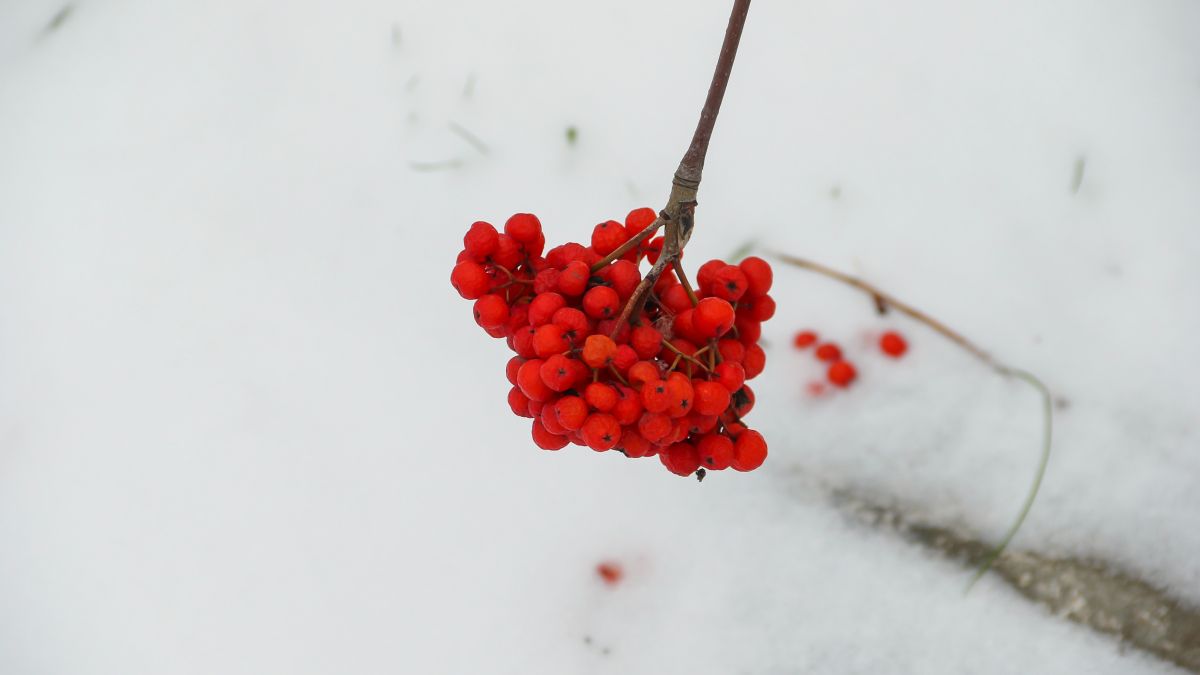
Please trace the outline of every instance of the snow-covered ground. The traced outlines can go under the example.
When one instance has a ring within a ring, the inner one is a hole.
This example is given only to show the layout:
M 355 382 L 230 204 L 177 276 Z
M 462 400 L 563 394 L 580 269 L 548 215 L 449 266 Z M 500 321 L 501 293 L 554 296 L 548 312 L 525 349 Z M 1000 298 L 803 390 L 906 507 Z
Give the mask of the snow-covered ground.
M 727 16 L 728 2 L 265 2 L 88 1 L 0 3 L 0 674 L 215 673 L 1169 673 L 1173 668 L 1051 616 L 990 577 L 964 598 L 968 571 L 846 519 L 827 491 L 849 489 L 997 538 L 1014 516 L 1037 461 L 1039 399 L 1026 387 L 998 378 L 936 335 L 899 317 L 877 317 L 864 297 L 821 278 L 780 267 L 768 362 L 752 418 L 773 449 L 762 471 L 683 481 L 657 465 L 579 449 L 542 453 L 505 405 L 504 344 L 484 338 L 447 278 L 468 223 L 532 210 L 555 241 L 584 238 L 594 223 L 663 201 L 701 102 Z M 861 274 L 1040 376 L 1064 401 L 1045 489 L 1014 547 L 1105 560 L 1200 604 L 1200 348 L 1200 41 L 1200 6 L 1191 0 L 1018 2 L 759 2 L 755 3 L 708 161 L 689 261 L 727 254 L 749 239 Z M 843 343 L 861 368 L 857 387 L 817 399 L 804 393 L 818 366 L 787 346 L 796 329 L 813 327 Z M 887 364 L 869 343 L 886 326 L 904 331 L 913 351 Z M 622 563 L 627 576 L 610 589 L 593 572 L 607 558 Z M 472 147 L 451 125 L 478 135 L 489 152 Z

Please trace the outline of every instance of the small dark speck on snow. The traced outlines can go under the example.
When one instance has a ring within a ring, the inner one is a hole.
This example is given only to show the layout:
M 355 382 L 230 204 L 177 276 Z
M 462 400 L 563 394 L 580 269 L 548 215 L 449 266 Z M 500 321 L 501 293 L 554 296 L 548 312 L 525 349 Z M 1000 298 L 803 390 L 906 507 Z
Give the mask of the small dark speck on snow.
M 61 28 L 71 16 L 75 8 L 71 3 L 61 8 L 51 19 L 43 30 L 43 34 L 49 34 Z
M 1086 158 L 1082 155 L 1077 157 L 1074 163 L 1071 183 L 1070 187 L 1072 194 L 1077 194 L 1081 186 L 1084 176 L 1086 164 Z

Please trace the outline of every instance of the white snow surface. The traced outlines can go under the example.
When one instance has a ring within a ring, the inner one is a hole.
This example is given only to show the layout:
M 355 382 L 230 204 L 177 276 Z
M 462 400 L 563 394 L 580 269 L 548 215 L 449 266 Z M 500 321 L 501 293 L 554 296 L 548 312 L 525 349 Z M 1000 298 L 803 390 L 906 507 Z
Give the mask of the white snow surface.
M 0 3 L 0 674 L 215 673 L 832 673 L 1174 673 L 1173 668 L 1048 614 L 991 577 L 964 597 L 969 571 L 851 520 L 830 502 L 829 490 L 852 490 L 996 540 L 1015 516 L 1038 460 L 1039 399 L 1028 387 L 998 377 L 930 330 L 897 316 L 878 317 L 862 294 L 804 272 L 777 266 L 768 360 L 750 421 L 768 437 L 772 454 L 761 471 L 680 480 L 657 463 L 579 449 L 540 452 L 505 404 L 505 345 L 482 334 L 447 279 L 467 225 L 528 210 L 541 216 L 551 243 L 585 239 L 594 224 L 640 206 L 661 207 L 706 89 L 730 3 L 690 2 L 163 2 L 78 0 L 56 30 L 45 29 L 63 0 Z M 758 2 L 754 3 L 707 164 L 688 267 L 752 240 L 862 275 L 963 332 L 1005 361 L 1038 373 L 1064 401 L 1043 493 L 1013 547 L 1104 560 L 1200 603 L 1200 348 L 1200 41 L 1200 5 L 1188 0 Z M 822 371 L 789 337 L 808 327 L 842 343 L 862 374 L 851 390 L 813 398 L 804 389 Z M 871 345 L 884 328 L 902 330 L 913 349 L 891 362 Z M 618 560 L 626 578 L 610 589 L 594 573 L 599 560 Z M 487 143 L 484 155 L 451 130 L 456 123 Z M 457 168 L 417 169 L 451 159 Z

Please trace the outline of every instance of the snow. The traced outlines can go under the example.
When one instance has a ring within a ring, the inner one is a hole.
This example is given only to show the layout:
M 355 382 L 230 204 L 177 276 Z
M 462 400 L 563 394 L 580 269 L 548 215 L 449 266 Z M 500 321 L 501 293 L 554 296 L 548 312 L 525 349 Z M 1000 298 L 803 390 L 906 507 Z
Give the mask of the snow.
M 1173 668 L 1049 615 L 990 577 L 964 597 L 969 571 L 850 519 L 829 500 L 830 490 L 855 490 L 997 539 L 1014 516 L 1038 458 L 1039 400 L 1029 388 L 997 377 L 930 331 L 898 317 L 877 317 L 866 298 L 820 277 L 778 268 L 768 364 L 751 418 L 772 444 L 767 466 L 753 473 L 681 481 L 656 464 L 586 451 L 538 452 L 505 404 L 504 345 L 484 338 L 447 278 L 468 223 L 532 210 L 555 240 L 583 238 L 595 222 L 662 201 L 695 119 L 727 15 L 727 3 L 381 2 L 77 3 L 55 31 L 44 30 L 63 5 L 33 0 L 0 5 L 0 574 L 0 673 L 354 673 L 1169 673 Z M 1188 2 L 854 2 L 754 4 L 709 158 L 688 262 L 728 254 L 749 239 L 862 275 L 967 334 L 1005 361 L 1036 372 L 1068 405 L 1056 413 L 1056 446 L 1043 492 L 1014 547 L 1109 561 L 1200 604 L 1197 390 L 1200 232 L 1200 76 L 1194 32 L 1200 8 Z M 858 362 L 862 380 L 851 390 L 813 399 L 804 390 L 820 369 L 787 344 L 801 327 L 838 339 Z M 891 362 L 868 344 L 885 327 L 903 331 L 913 349 Z M 620 560 L 626 577 L 611 589 L 594 575 L 596 562 Z M 486 142 L 484 155 L 450 129 L 453 122 Z M 414 169 L 453 159 L 458 168 Z

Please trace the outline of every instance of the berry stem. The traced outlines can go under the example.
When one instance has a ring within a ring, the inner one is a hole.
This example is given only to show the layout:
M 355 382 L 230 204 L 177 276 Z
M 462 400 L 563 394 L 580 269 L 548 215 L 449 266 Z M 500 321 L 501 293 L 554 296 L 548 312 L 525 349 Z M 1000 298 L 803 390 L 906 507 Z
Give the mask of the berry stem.
M 672 261 L 673 268 L 681 284 L 685 290 L 690 300 L 693 307 L 699 305 L 699 300 L 690 283 L 682 267 L 681 260 L 677 258 Z
M 750 0 L 735 0 L 728 23 L 724 39 L 707 96 L 691 142 L 676 172 L 676 179 L 686 181 L 695 187 L 699 185 L 709 143 L 728 83 L 750 4 Z
M 688 355 L 681 351 L 668 341 L 662 339 L 662 346 L 668 349 L 677 355 L 677 357 L 689 362 L 707 371 L 708 367 L 703 363 L 692 356 Z
M 615 366 L 615 365 L 609 362 L 608 367 L 611 372 L 617 379 L 623 385 L 627 386 L 630 384 L 626 379 Z
M 501 288 L 509 286 L 515 283 L 519 283 L 532 285 L 534 283 L 532 279 L 523 279 L 515 276 L 512 272 L 502 265 L 494 265 L 496 269 L 502 270 L 509 280 L 507 284 Z
M 657 262 L 629 299 L 618 321 L 618 327 L 626 322 L 636 321 L 645 302 L 646 296 L 665 268 L 677 260 L 690 238 L 694 222 L 694 211 L 697 204 L 696 197 L 711 136 L 725 94 L 751 0 L 734 0 L 724 39 L 705 102 L 691 142 L 675 173 L 667 204 L 651 227 L 665 226 L 663 249 Z

